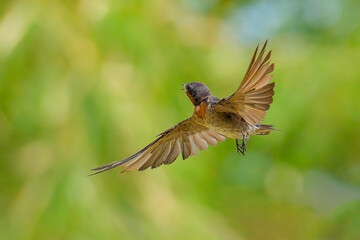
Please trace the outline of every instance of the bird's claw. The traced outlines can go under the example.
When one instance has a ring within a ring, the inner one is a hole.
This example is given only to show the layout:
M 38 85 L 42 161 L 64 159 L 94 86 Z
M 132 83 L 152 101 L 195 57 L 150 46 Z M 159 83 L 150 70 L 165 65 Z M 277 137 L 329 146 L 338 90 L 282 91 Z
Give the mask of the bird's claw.
M 246 145 L 244 137 L 241 144 L 239 144 L 238 139 L 236 139 L 237 151 L 239 154 L 242 153 L 240 154 L 245 155 L 246 149 Z

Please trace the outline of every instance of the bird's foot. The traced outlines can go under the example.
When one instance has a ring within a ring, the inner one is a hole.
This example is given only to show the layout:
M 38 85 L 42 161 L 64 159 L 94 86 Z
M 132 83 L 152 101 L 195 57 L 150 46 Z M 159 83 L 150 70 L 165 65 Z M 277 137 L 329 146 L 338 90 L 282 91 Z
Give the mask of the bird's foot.
M 236 139 L 237 151 L 240 155 L 240 153 L 243 155 L 245 155 L 246 149 L 246 143 L 244 138 L 243 137 L 242 142 L 240 145 L 238 139 Z

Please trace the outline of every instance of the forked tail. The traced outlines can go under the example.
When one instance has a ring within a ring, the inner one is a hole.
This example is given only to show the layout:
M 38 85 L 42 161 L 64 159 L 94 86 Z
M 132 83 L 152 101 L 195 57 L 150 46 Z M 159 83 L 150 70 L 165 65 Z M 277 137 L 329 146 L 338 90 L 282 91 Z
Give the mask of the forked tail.
M 273 125 L 257 125 L 258 128 L 256 132 L 256 135 L 266 135 L 270 134 L 271 131 L 278 131 L 277 129 L 273 128 Z

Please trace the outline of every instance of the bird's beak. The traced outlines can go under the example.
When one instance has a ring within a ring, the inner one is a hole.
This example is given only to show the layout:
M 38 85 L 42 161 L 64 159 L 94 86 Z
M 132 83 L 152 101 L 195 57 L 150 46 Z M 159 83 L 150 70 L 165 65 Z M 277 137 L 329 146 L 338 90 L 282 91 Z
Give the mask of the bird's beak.
M 185 90 L 186 84 L 182 83 L 182 90 Z

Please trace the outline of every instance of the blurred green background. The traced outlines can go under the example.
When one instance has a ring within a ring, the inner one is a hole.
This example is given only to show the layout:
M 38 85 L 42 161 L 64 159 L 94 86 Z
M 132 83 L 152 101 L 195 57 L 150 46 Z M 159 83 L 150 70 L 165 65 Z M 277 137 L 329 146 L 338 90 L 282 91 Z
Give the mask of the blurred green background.
M 313 0 L 295 1 L 277 0 L 255 1 L 215 0 L 146 0 L 1 1 L 0 8 L 0 239 L 175 239 L 308 240 L 360 240 L 360 2 L 356 0 Z M 248 152 L 244 157 L 237 154 L 234 140 L 229 140 L 185 161 L 179 159 L 171 165 L 152 170 L 122 174 L 117 170 L 87 178 L 91 168 L 125 158 L 148 144 L 156 135 L 192 114 L 192 105 L 181 89 L 181 83 L 200 81 L 208 85 L 214 94 L 221 98 L 232 94 L 240 83 L 256 45 L 267 40 L 275 63 L 275 97 L 264 123 L 273 124 L 282 131 L 265 136 L 254 136 L 248 143 Z

